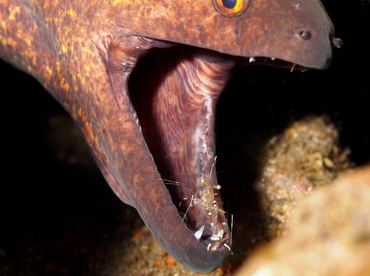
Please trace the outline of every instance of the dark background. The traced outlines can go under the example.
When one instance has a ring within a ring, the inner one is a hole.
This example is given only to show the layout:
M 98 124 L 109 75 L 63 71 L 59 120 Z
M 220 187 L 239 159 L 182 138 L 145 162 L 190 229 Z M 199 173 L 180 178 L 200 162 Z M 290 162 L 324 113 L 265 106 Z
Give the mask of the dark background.
M 60 106 L 34 79 L 1 62 L 0 66 L 1 94 L 1 112 L 2 178 L 0 188 L 0 275 L 81 275 L 94 260 L 106 261 L 105 256 L 112 242 L 129 235 L 133 228 L 124 225 L 137 226 L 137 218 L 133 209 L 122 204 L 115 196 L 85 152 L 85 147 L 66 119 Z M 366 0 L 325 0 L 324 4 L 336 28 L 336 36 L 344 40 L 343 48 L 334 50 L 333 63 L 328 71 L 291 72 L 287 70 L 258 66 L 251 66 L 240 70 L 221 99 L 218 114 L 217 134 L 220 151 L 218 163 L 223 165 L 239 147 L 237 143 L 249 144 L 252 149 L 263 137 L 278 133 L 292 121 L 309 114 L 327 115 L 335 123 L 340 134 L 341 145 L 352 149 L 351 160 L 359 166 L 370 161 L 370 94 L 369 45 L 367 41 L 370 33 L 370 2 Z M 227 180 L 227 173 L 221 177 L 223 188 Z M 233 201 L 229 194 L 226 200 Z

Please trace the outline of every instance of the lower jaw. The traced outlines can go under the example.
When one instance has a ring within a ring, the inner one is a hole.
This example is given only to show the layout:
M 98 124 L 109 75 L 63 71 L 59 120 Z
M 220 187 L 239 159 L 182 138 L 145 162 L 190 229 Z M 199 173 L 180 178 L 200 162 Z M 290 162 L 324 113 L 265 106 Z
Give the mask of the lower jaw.
M 130 77 L 129 88 L 131 99 L 139 118 L 143 134 L 163 180 L 167 185 L 173 201 L 184 221 L 202 243 L 211 251 L 223 247 L 230 248 L 230 233 L 220 197 L 220 187 L 217 182 L 215 167 L 215 142 L 214 127 L 216 103 L 238 61 L 236 58 L 209 51 L 186 46 L 179 46 L 167 49 L 155 49 L 139 62 Z

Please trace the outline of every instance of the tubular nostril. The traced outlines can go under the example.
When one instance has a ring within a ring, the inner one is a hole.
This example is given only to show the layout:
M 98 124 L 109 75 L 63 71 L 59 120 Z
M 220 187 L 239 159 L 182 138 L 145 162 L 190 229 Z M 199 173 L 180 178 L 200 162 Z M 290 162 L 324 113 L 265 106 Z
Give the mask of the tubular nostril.
M 331 41 L 333 46 L 337 48 L 342 48 L 340 47 L 344 44 L 343 43 L 342 39 L 333 37 Z
M 305 29 L 303 28 L 302 28 L 298 30 L 296 34 L 298 37 L 304 40 L 309 40 L 311 37 L 311 33 Z

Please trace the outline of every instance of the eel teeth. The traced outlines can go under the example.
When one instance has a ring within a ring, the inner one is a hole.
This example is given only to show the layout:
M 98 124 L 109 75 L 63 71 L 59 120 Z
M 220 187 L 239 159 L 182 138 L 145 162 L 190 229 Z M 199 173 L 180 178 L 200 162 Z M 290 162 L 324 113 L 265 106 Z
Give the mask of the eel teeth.
M 291 69 L 290 73 L 291 71 L 292 73 L 294 69 L 296 65 L 297 64 L 293 63 Z
M 200 239 L 204 230 L 204 224 L 200 229 L 195 232 L 194 235 L 197 240 L 201 240 Z

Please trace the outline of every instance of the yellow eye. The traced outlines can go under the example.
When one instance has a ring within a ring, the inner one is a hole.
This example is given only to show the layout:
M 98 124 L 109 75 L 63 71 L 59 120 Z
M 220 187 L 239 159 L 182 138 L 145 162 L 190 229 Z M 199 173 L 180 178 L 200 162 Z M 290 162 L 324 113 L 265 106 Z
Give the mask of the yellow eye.
M 252 0 L 213 0 L 213 4 L 217 11 L 223 15 L 227 16 L 228 17 L 232 17 L 237 16 L 243 13 L 248 7 L 251 1 Z

